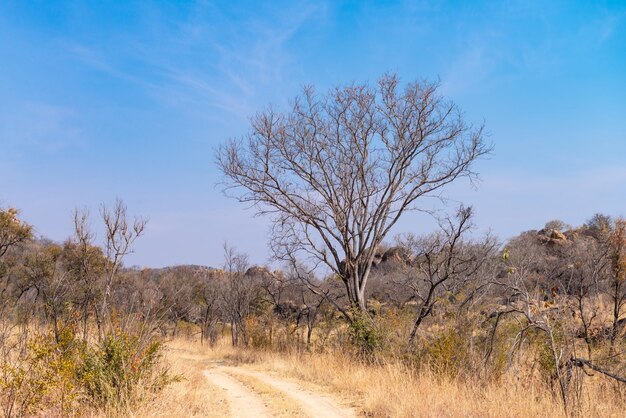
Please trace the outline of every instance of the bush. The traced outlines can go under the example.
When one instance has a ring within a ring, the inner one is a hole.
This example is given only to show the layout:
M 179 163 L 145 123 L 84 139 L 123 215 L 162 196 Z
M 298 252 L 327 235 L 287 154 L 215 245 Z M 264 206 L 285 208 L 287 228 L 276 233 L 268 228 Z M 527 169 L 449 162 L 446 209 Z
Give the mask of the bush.
M 358 350 L 358 354 L 365 357 L 369 357 L 374 354 L 376 350 L 380 348 L 381 344 L 381 339 L 373 321 L 367 314 L 355 309 L 352 315 L 352 321 L 349 325 L 349 336 L 354 347 Z
M 130 405 L 140 400 L 145 396 L 158 392 L 172 380 L 167 371 L 161 364 L 163 349 L 161 342 L 152 338 L 141 338 L 118 329 L 108 334 L 98 346 L 86 350 L 84 364 L 78 373 L 78 377 L 88 397 L 96 407 L 111 406 L 117 407 Z
M 5 417 L 43 414 L 47 416 L 72 415 L 87 401 L 94 409 L 123 409 L 157 392 L 174 380 L 162 364 L 163 345 L 151 336 L 139 337 L 119 329 L 112 331 L 98 344 L 88 344 L 78 339 L 72 326 L 61 327 L 57 339 L 53 332 L 33 334 L 22 347 L 17 347 L 11 355 L 4 358 L 0 366 L 0 402 Z
M 248 339 L 244 344 L 249 345 L 254 348 L 271 348 L 270 340 L 268 332 L 272 332 L 271 324 L 264 324 L 258 316 L 249 316 L 244 321 L 245 325 L 244 325 Z
M 33 415 L 38 411 L 45 409 L 56 415 L 64 415 L 71 411 L 77 401 L 81 399 L 80 383 L 76 380 L 76 373 L 79 367 L 84 349 L 84 344 L 76 340 L 74 330 L 70 327 L 61 328 L 57 341 L 52 332 L 45 334 L 37 333 L 27 341 L 24 347 L 18 347 L 19 352 L 14 354 L 13 358 L 4 358 L 0 370 L 0 398 L 3 404 L 4 415 L 8 417 L 15 416 Z
M 469 354 L 467 344 L 467 340 L 463 339 L 455 330 L 446 330 L 436 337 L 427 347 L 427 354 L 431 364 L 439 373 L 453 377 L 457 376 L 462 369 L 469 363 Z

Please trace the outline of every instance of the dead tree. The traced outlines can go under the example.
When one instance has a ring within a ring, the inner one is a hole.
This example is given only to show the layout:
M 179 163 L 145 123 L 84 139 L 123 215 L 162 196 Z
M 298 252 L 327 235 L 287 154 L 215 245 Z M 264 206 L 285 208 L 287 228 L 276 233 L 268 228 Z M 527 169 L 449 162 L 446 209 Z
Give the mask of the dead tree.
M 106 257 L 104 287 L 100 310 L 98 317 L 98 327 L 100 338 L 102 335 L 102 329 L 103 321 L 109 321 L 109 304 L 111 296 L 113 281 L 125 257 L 133 251 L 133 244 L 137 238 L 143 235 L 147 221 L 146 219 L 136 218 L 131 222 L 128 218 L 126 205 L 119 199 L 117 199 L 114 208 L 110 209 L 102 204 L 101 213 L 105 228 L 105 244 L 104 248 Z
M 443 100 L 437 83 L 414 82 L 401 89 L 397 75 L 384 75 L 375 86 L 356 84 L 333 89 L 321 97 L 310 87 L 305 88 L 303 94 L 295 99 L 287 112 L 281 113 L 271 109 L 259 113 L 251 120 L 251 132 L 245 139 L 228 141 L 217 150 L 217 162 L 225 176 L 225 193 L 237 189 L 233 195 L 241 202 L 254 205 L 258 213 L 271 215 L 273 222 L 272 248 L 277 259 L 282 260 L 295 254 L 315 268 L 323 266 L 341 280 L 350 305 L 357 310 L 366 311 L 366 288 L 377 248 L 407 210 L 424 209 L 423 198 L 437 196 L 445 186 L 462 177 L 474 178 L 473 163 L 491 149 L 484 141 L 483 127 L 468 126 L 456 104 Z
M 232 346 L 247 345 L 248 339 L 246 324 L 246 319 L 251 315 L 255 303 L 258 299 L 259 287 L 252 277 L 247 276 L 245 273 L 248 267 L 248 255 L 239 253 L 233 248 L 225 244 L 224 247 L 224 255 L 225 259 L 224 270 L 226 275 L 226 279 L 222 293 L 223 302 L 226 316 L 231 325 Z
M 496 245 L 495 239 L 488 236 L 482 241 L 471 242 L 465 236 L 470 229 L 472 212 L 471 208 L 460 207 L 455 218 L 447 218 L 440 222 L 440 231 L 423 237 L 407 236 L 404 240 L 403 246 L 409 250 L 415 257 L 410 264 L 405 266 L 401 283 L 404 287 L 410 289 L 413 298 L 417 303 L 417 312 L 408 341 L 409 347 L 413 344 L 420 326 L 424 320 L 429 316 L 444 294 L 453 297 L 471 281 L 477 281 L 477 274 L 481 268 L 488 260 Z

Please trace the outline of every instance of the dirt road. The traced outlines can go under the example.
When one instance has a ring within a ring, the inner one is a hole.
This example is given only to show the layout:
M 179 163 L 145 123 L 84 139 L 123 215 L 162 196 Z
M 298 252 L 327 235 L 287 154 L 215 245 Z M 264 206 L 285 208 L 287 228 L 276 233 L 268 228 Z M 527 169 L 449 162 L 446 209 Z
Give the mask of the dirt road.
M 210 383 L 224 390 L 224 394 L 230 408 L 232 418 L 254 417 L 297 416 L 343 418 L 357 417 L 355 411 L 327 394 L 305 387 L 302 383 L 261 371 L 240 367 L 217 365 L 206 370 L 205 375 Z M 280 405 L 276 405 L 274 401 L 279 398 L 286 399 L 293 406 L 290 412 L 280 411 Z M 293 408 L 297 408 L 297 413 L 293 412 Z
M 212 384 L 224 390 L 226 398 L 230 406 L 231 416 L 239 418 L 260 418 L 271 417 L 269 410 L 261 399 L 252 391 L 232 377 L 217 369 L 205 370 L 204 374 Z

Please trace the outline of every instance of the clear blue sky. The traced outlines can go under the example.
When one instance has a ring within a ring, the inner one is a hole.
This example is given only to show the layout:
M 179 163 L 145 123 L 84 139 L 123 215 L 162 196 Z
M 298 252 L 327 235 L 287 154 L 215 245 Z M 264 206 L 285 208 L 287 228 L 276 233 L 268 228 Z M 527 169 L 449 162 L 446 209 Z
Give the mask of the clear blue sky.
M 213 151 L 218 142 L 246 133 L 249 116 L 271 102 L 281 108 L 305 84 L 314 84 L 321 90 L 352 81 L 373 81 L 385 71 L 396 71 L 403 80 L 440 78 L 444 93 L 463 108 L 469 121 L 485 122 L 496 151 L 492 157 L 478 166 L 483 179 L 477 191 L 460 184 L 448 191 L 450 198 L 475 205 L 479 229 L 490 228 L 504 240 L 526 229 L 538 228 L 555 217 L 579 225 L 596 212 L 626 216 L 626 2 L 540 1 L 485 2 L 446 1 L 368 2 L 224 1 L 102 2 L 5 0 L 0 3 L 0 203 L 19 207 L 39 233 L 59 241 L 71 234 L 71 213 L 74 207 L 88 207 L 96 216 L 99 202 L 111 202 L 118 196 L 126 201 L 130 211 L 150 217 L 147 234 L 139 243 L 128 264 L 152 266 L 185 263 L 220 265 L 224 239 L 250 254 L 253 262 L 265 262 L 267 223 L 220 193 L 219 174 L 213 162 Z M 429 226 L 409 217 L 396 231 L 425 232 Z

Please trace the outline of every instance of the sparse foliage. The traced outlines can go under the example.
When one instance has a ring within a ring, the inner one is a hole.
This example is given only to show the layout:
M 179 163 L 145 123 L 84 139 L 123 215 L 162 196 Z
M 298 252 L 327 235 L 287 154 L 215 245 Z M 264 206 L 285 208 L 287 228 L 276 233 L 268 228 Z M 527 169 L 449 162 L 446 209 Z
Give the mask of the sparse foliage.
M 482 128 L 468 125 L 457 106 L 441 97 L 437 83 L 413 82 L 402 88 L 396 75 L 384 75 L 375 86 L 356 84 L 332 90 L 321 97 L 309 86 L 294 100 L 288 112 L 281 113 L 271 109 L 257 114 L 251 121 L 251 132 L 246 139 L 229 141 L 218 150 L 217 161 L 226 178 L 227 191 L 236 188 L 239 201 L 256 205 L 258 213 L 271 215 L 274 222 L 272 248 L 277 259 L 288 260 L 296 254 L 314 266 L 323 265 L 342 280 L 350 306 L 366 312 L 366 288 L 377 249 L 406 210 L 424 209 L 423 198 L 436 196 L 447 185 L 463 177 L 474 178 L 473 163 L 489 151 Z

